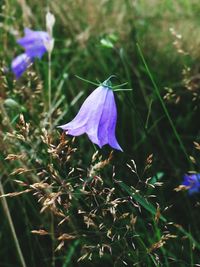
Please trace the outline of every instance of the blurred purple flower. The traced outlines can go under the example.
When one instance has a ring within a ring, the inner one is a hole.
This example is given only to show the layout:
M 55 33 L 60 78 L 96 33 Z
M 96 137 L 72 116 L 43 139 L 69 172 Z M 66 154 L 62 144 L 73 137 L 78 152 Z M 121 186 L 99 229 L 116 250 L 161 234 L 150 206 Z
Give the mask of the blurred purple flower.
M 99 146 L 100 148 L 106 144 L 108 144 L 113 148 L 122 151 L 122 149 L 118 143 L 115 136 L 115 131 L 117 119 L 117 111 L 114 96 L 112 89 L 108 85 L 107 80 L 100 86 L 91 93 L 84 102 L 75 118 L 70 122 L 64 125 L 58 126 L 58 127 L 63 129 L 67 134 L 74 136 L 78 136 L 86 133 L 91 141 Z
M 31 65 L 32 61 L 32 60 L 29 56 L 28 57 L 26 53 L 24 53 L 20 55 L 13 59 L 12 64 L 11 62 L 11 67 L 12 71 L 15 75 L 17 79 L 21 76 L 26 69 Z
M 34 60 L 35 57 L 41 58 L 45 52 L 47 52 L 49 48 L 52 48 L 52 39 L 47 32 L 41 31 L 33 31 L 27 28 L 24 29 L 25 36 L 17 41 L 18 44 L 22 46 L 25 50 L 25 53 L 22 54 L 13 59 L 11 66 L 12 71 L 15 75 L 17 79 L 22 75 Z
M 198 173 L 194 174 L 185 174 L 183 178 L 184 178 L 184 180 L 182 184 L 183 185 L 188 187 L 188 192 L 191 196 L 191 194 L 200 192 L 200 174 Z
M 46 51 L 47 53 L 47 46 L 48 48 L 50 41 L 51 43 L 51 38 L 47 32 L 41 31 L 33 31 L 27 28 L 26 27 L 24 31 L 25 35 L 25 36 L 17 41 L 18 44 L 22 46 L 25 50 L 26 54 L 31 58 L 32 58 L 36 57 L 41 58 Z

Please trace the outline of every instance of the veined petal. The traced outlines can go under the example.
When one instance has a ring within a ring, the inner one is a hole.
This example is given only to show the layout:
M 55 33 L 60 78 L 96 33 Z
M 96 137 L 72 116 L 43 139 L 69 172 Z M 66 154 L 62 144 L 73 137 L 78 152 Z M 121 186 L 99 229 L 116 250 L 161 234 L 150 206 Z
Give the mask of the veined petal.
M 103 109 L 101 116 L 101 118 L 98 125 L 98 138 L 101 145 L 100 145 L 101 147 L 106 144 L 108 144 L 108 131 L 111 118 L 112 114 L 112 102 L 111 98 L 114 97 L 111 90 L 109 88 L 108 90 L 105 101 Z
M 108 144 L 112 147 L 121 151 L 123 151 L 119 144 L 118 143 L 115 134 L 116 125 L 117 121 L 117 110 L 113 91 L 110 90 L 110 94 L 109 99 L 111 107 L 111 111 L 109 115 L 110 116 L 109 119 L 108 136 Z
M 88 122 L 87 120 L 86 128 L 86 132 L 89 138 L 93 143 L 97 144 L 100 148 L 102 147 L 101 142 L 101 141 L 99 138 L 98 133 L 99 125 L 101 118 L 105 105 L 106 98 L 109 90 L 108 88 L 101 86 L 95 90 L 98 90 L 94 101 L 90 103 L 91 108 L 90 111 L 90 116 Z
M 32 61 L 30 57 L 25 53 L 22 54 L 13 59 L 12 64 L 11 62 L 11 67 L 12 71 L 15 75 L 17 79 L 22 75 L 24 71 L 26 71 L 27 68 L 31 65 Z
M 97 120 L 98 119 L 96 114 L 100 111 L 100 115 L 103 111 L 98 109 L 102 109 L 101 104 L 104 101 L 98 101 L 103 98 L 104 98 L 104 94 L 102 94 L 102 87 L 98 87 L 97 89 L 92 92 L 84 102 L 75 118 L 70 122 L 64 125 L 58 126 L 58 127 L 63 129 L 65 131 L 70 135 L 77 136 L 86 133 L 94 140 L 92 132 L 94 127 L 90 121 L 94 121 L 94 116 Z M 95 121 L 95 125 L 97 124 L 98 126 L 98 121 Z M 89 127 L 93 128 L 90 131 Z

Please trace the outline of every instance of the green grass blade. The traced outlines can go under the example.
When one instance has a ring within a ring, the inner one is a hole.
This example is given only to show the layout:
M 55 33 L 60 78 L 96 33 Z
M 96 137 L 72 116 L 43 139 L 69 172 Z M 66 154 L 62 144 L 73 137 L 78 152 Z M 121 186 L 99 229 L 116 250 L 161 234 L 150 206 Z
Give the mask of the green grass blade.
M 137 45 L 138 51 L 143 63 L 147 73 L 151 81 L 155 91 L 157 95 L 162 107 L 167 118 L 170 124 L 176 138 L 180 146 L 188 161 L 190 162 L 190 160 L 184 145 L 180 137 L 172 120 L 170 115 L 162 98 L 160 94 L 160 92 L 156 83 L 154 79 L 148 66 L 144 57 L 141 49 L 138 43 Z

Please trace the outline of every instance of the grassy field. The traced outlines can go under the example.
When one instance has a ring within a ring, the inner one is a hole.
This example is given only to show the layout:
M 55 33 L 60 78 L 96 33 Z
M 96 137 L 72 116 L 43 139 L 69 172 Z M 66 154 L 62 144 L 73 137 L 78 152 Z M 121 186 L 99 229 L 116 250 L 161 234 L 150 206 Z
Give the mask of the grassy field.
M 187 188 L 180 187 L 185 173 L 192 172 L 200 173 L 199 157 L 200 143 L 199 119 L 200 61 L 200 40 L 199 19 L 200 5 L 199 0 L 143 0 L 139 1 L 127 0 L 59 0 L 55 1 L 6 0 L 0 2 L 0 169 L 0 219 L 0 267 L 24 267 L 145 266 L 200 266 L 200 215 L 199 193 L 189 195 Z M 56 127 L 72 120 L 87 97 L 97 86 L 92 84 L 105 81 L 110 75 L 117 75 L 112 81 L 114 86 L 125 83 L 124 87 L 132 91 L 114 91 L 118 114 L 116 136 L 124 152 L 119 152 L 106 145 L 101 150 L 84 135 L 74 138 L 64 134 Z M 23 36 L 25 27 L 35 30 L 46 31 L 45 17 L 48 10 L 55 16 L 55 25 L 53 31 L 55 42 L 51 57 L 47 53 L 40 59 L 36 59 L 32 65 L 17 81 L 10 68 L 12 59 L 24 51 L 15 41 Z

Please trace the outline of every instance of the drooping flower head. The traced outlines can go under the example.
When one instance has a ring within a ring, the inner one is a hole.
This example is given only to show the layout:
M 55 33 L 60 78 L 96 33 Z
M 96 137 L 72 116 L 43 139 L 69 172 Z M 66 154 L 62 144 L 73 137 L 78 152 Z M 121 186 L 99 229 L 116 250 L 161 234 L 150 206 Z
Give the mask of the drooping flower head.
M 12 71 L 15 75 L 18 79 L 29 66 L 31 62 L 32 63 L 36 57 L 40 59 L 43 55 L 50 47 L 52 50 L 52 39 L 48 33 L 43 31 L 34 31 L 27 28 L 24 29 L 25 36 L 17 41 L 18 44 L 22 46 L 25 50 L 25 53 L 22 54 L 13 59 L 11 66 Z
M 36 57 L 41 58 L 46 51 L 47 53 L 47 48 L 48 44 L 51 40 L 51 39 L 48 33 L 43 31 L 34 31 L 27 28 L 24 29 L 25 36 L 17 41 L 18 44 L 22 46 L 25 50 L 26 54 L 31 58 L 35 58 Z
M 16 77 L 18 79 L 23 73 L 31 64 L 32 63 L 32 59 L 29 57 L 28 57 L 26 53 L 24 53 L 20 55 L 13 59 L 12 64 L 11 62 L 11 66 L 12 70 Z
M 200 175 L 199 173 L 195 173 L 193 174 L 185 174 L 183 178 L 184 178 L 184 180 L 182 184 L 183 185 L 187 187 L 188 188 L 188 192 L 190 195 L 196 193 L 200 192 Z
M 68 134 L 74 136 L 78 136 L 86 133 L 91 141 L 99 146 L 100 148 L 106 144 L 108 144 L 113 148 L 122 151 L 122 149 L 116 140 L 115 131 L 117 119 L 117 112 L 114 95 L 108 79 L 96 89 L 89 95 L 82 105 L 78 113 L 74 119 L 70 122 L 66 124 L 57 127 L 64 129 L 63 130 Z

